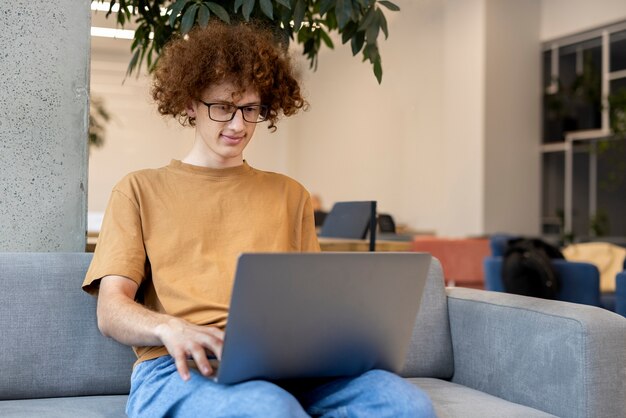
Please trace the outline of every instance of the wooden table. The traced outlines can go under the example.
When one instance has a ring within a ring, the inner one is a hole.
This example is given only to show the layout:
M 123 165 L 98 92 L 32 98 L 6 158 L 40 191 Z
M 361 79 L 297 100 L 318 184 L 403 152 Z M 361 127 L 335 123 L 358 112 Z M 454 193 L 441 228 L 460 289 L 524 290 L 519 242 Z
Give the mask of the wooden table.
M 322 251 L 345 252 L 365 252 L 369 251 L 369 240 L 327 238 L 321 237 L 318 238 L 320 245 Z M 405 241 L 376 241 L 376 251 L 387 252 L 404 252 L 411 251 L 412 243 Z
M 369 251 L 369 240 L 346 239 L 330 238 L 319 238 L 320 246 L 322 251 L 337 252 L 365 252 Z M 404 252 L 411 251 L 412 242 L 403 241 L 386 241 L 382 240 L 376 242 L 376 251 L 387 252 Z M 97 237 L 88 235 L 86 252 L 93 252 L 95 249 Z

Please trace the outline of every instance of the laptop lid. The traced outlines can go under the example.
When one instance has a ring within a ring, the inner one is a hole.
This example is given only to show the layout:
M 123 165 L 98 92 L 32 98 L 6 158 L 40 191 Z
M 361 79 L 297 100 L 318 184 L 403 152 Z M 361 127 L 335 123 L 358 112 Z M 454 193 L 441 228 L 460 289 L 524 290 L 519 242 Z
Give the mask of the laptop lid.
M 272 380 L 317 377 L 352 376 L 376 368 L 397 372 L 402 368 L 422 295 L 431 259 L 430 254 L 410 253 L 264 253 L 242 254 L 238 260 L 221 362 L 218 369 L 217 382 L 231 384 L 253 379 Z

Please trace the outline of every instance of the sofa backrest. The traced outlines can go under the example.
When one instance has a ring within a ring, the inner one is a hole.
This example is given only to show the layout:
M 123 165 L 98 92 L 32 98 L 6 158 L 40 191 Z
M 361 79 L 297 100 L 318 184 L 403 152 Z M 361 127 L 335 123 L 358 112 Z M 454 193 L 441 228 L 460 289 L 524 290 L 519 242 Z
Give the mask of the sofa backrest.
M 0 400 L 51 397 L 128 394 L 132 365 L 136 358 L 131 349 L 101 335 L 98 330 L 96 319 L 96 299 L 81 290 L 81 284 L 92 257 L 89 253 L 0 253 Z
M 97 329 L 96 312 L 96 299 L 81 290 L 81 284 L 92 257 L 91 253 L 0 253 L 0 387 L 0 400 L 52 397 L 125 394 L 129 391 L 130 375 L 135 356 L 131 349 L 101 335 Z M 433 258 L 402 376 L 451 378 L 453 373 L 452 346 L 442 268 L 438 260 Z
M 433 256 L 419 312 L 417 316 L 405 365 L 401 373 L 404 377 L 429 377 L 447 379 L 451 379 L 454 371 L 453 360 L 452 343 L 448 313 L 447 298 L 445 291 L 443 270 L 439 261 Z

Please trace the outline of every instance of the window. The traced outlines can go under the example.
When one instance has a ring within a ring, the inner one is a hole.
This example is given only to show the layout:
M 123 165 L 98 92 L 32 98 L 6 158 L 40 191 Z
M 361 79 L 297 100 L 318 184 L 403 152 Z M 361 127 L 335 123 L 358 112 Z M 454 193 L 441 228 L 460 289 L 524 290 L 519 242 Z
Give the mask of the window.
M 543 74 L 542 193 L 542 233 L 565 241 L 587 239 L 600 236 L 609 241 L 613 238 L 626 243 L 626 132 L 626 21 L 613 25 L 544 44 L 542 54 Z

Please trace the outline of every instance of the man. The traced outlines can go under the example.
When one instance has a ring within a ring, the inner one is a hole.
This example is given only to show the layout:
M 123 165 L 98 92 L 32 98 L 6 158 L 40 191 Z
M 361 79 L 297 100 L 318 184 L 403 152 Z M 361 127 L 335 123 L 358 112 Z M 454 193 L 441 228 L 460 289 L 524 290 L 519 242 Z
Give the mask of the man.
M 186 157 L 163 168 L 131 173 L 117 184 L 112 193 L 92 263 L 82 288 L 98 296 L 98 325 L 102 333 L 134 348 L 139 358 L 133 370 L 127 412 L 130 417 L 179 416 L 183 417 L 218 416 L 299 417 L 313 415 L 336 416 L 414 416 L 419 411 L 430 417 L 433 409 L 424 393 L 391 373 L 375 370 L 353 378 L 303 382 L 289 388 L 261 380 L 229 386 L 220 385 L 208 378 L 213 372 L 207 354 L 220 358 L 237 255 L 243 252 L 319 251 L 310 196 L 302 186 L 286 176 L 254 169 L 244 161 L 243 152 L 253 135 L 258 122 L 268 121 L 271 129 L 280 115 L 291 116 L 305 105 L 289 60 L 271 33 L 251 24 L 226 25 L 212 20 L 206 29 L 194 29 L 188 37 L 175 40 L 165 50 L 156 69 L 152 93 L 160 112 L 195 128 L 195 142 Z

